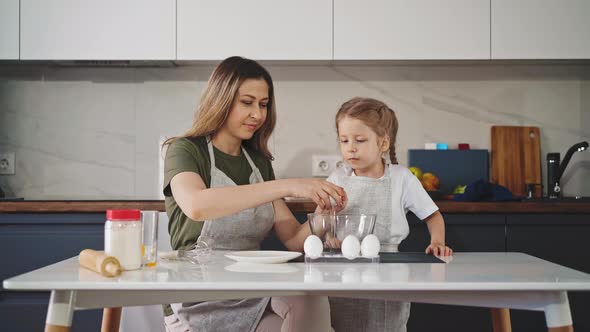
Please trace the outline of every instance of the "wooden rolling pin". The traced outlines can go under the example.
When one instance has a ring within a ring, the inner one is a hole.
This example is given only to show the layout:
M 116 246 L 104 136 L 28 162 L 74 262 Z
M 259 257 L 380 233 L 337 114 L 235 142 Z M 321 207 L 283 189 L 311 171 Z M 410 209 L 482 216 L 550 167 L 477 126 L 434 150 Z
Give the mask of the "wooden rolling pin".
M 111 256 L 107 256 L 104 252 L 100 251 L 96 251 L 91 249 L 85 249 L 80 252 L 79 257 L 79 261 L 80 265 L 98 273 L 106 277 L 112 277 L 116 276 L 120 274 L 122 270 L 119 262 L 116 257 Z

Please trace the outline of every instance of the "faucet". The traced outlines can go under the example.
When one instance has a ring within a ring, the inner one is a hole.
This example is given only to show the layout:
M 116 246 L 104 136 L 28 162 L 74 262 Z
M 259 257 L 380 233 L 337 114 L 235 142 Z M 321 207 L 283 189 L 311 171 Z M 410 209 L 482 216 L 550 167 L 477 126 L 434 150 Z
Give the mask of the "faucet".
M 560 153 L 547 153 L 547 185 L 548 197 L 551 199 L 556 199 L 560 197 L 561 188 L 560 187 L 560 180 L 573 154 L 574 153 L 583 151 L 587 149 L 589 145 L 587 141 L 583 141 L 576 144 L 569 148 L 563 160 L 560 164 Z

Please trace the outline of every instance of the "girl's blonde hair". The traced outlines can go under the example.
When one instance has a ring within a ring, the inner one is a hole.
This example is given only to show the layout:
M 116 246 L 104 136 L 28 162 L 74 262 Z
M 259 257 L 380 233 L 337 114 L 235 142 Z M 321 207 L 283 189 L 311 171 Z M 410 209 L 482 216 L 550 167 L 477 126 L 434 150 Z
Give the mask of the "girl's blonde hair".
M 392 164 L 398 164 L 396 156 L 395 146 L 398 127 L 398 122 L 394 111 L 384 103 L 378 100 L 370 98 L 355 97 L 344 103 L 340 108 L 336 115 L 335 124 L 338 133 L 338 123 L 345 117 L 349 117 L 360 120 L 369 127 L 380 137 L 389 136 L 390 141 L 389 152 L 389 156 Z
M 246 79 L 263 79 L 269 87 L 269 100 L 267 106 L 268 112 L 264 123 L 254 134 L 252 138 L 243 142 L 244 145 L 263 154 L 269 161 L 274 159 L 268 148 L 268 141 L 274 129 L 276 122 L 276 111 L 273 81 L 267 70 L 254 60 L 233 56 L 222 61 L 214 70 L 203 93 L 194 118 L 192 126 L 184 135 L 169 138 L 164 142 L 163 147 L 181 138 L 189 138 L 202 136 L 213 135 L 222 127 L 228 117 L 240 86 Z

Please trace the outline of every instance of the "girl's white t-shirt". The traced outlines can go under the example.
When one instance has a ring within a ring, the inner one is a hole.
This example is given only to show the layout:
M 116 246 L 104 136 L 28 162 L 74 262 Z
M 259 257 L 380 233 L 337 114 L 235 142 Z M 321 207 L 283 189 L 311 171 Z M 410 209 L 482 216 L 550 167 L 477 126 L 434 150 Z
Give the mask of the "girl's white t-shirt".
M 416 215 L 419 219 L 424 220 L 438 210 L 438 208 L 414 174 L 404 167 L 399 165 L 388 164 L 386 170 L 389 174 L 392 180 L 392 185 L 393 197 L 401 197 L 401 200 L 394 200 L 392 203 L 392 209 L 403 209 L 405 215 L 410 211 Z M 326 180 L 338 185 L 337 177 L 342 175 L 351 176 L 356 176 L 351 167 L 342 167 L 331 174 Z M 395 191 L 401 191 L 400 196 L 396 195 Z M 402 206 L 394 206 L 398 204 Z

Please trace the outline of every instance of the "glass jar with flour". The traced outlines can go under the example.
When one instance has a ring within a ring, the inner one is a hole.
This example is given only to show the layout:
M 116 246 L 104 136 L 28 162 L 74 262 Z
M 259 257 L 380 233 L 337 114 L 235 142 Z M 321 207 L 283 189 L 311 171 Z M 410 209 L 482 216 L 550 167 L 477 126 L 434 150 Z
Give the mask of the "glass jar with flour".
M 132 270 L 139 269 L 142 264 L 142 233 L 141 210 L 107 210 L 106 214 L 105 233 L 104 238 L 105 240 L 104 247 L 106 255 L 116 257 L 119 261 L 123 270 Z

